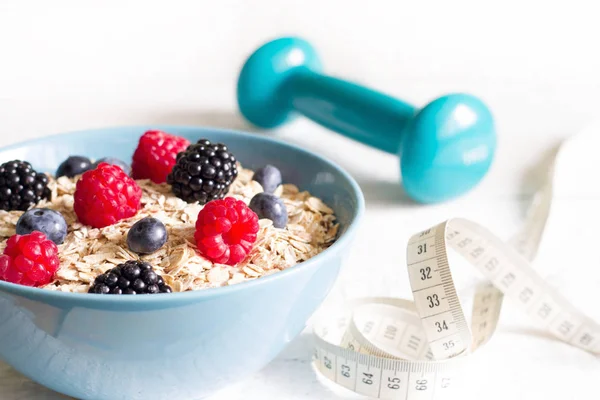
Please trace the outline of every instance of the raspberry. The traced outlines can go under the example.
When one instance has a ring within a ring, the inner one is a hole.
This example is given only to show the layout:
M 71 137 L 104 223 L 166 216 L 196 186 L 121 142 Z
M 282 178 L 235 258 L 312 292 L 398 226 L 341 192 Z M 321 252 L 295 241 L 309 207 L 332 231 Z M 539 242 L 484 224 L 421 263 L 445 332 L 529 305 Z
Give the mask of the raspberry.
M 59 266 L 58 249 L 55 243 L 48 239 L 45 234 L 35 231 L 27 235 L 14 235 L 9 238 L 4 253 L 0 257 L 0 279 L 9 282 L 29 286 L 39 287 L 50 283 Z
M 134 216 L 139 209 L 141 204 L 142 190 L 133 179 L 126 175 L 120 167 L 105 163 L 101 163 L 96 169 L 85 172 L 77 183 L 74 195 L 74 210 L 80 222 L 96 228 L 100 228 L 114 224 L 120 220 Z
M 199 213 L 196 225 L 195 238 L 198 249 L 203 256 L 216 263 L 233 265 L 241 261 L 247 256 L 256 240 L 259 227 L 257 214 L 250 209 L 244 202 L 228 197 L 228 198 L 210 201 Z
M 152 130 L 147 132 L 140 138 L 138 146 L 134 152 L 132 166 L 132 175 L 134 179 L 150 179 L 156 183 L 162 183 L 166 182 L 167 176 L 171 171 L 176 162 L 176 157 L 178 153 L 184 151 L 190 143 L 187 139 L 165 133 L 161 131 Z

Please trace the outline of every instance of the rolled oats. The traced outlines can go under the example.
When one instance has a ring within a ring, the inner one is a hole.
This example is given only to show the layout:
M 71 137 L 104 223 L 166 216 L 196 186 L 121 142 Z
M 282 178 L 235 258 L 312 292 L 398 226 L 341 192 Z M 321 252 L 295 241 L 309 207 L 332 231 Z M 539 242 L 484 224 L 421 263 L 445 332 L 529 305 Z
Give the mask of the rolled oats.
M 318 254 L 331 245 L 336 239 L 338 226 L 332 209 L 319 199 L 291 184 L 282 184 L 274 192 L 282 198 L 289 214 L 289 222 L 285 229 L 276 229 L 268 218 L 260 220 L 257 240 L 246 259 L 234 266 L 215 264 L 197 253 L 194 238 L 195 225 L 198 213 L 203 208 L 198 203 L 189 204 L 173 195 L 168 184 L 156 184 L 148 180 L 137 180 L 143 192 L 142 207 L 136 216 L 102 229 L 94 229 L 79 223 L 73 209 L 73 196 L 78 178 L 61 177 L 56 180 L 50 179 L 51 200 L 42 202 L 36 206 L 58 210 L 65 217 L 69 230 L 64 243 L 59 246 L 60 267 L 56 274 L 56 280 L 44 288 L 66 292 L 85 292 L 97 275 L 128 260 L 140 259 L 150 262 L 171 288 L 177 292 L 236 284 L 268 275 L 289 268 Z M 163 248 L 152 254 L 141 256 L 129 250 L 126 243 L 127 232 L 135 222 L 149 215 L 165 223 L 169 236 Z M 260 184 L 252 180 L 253 172 L 240 166 L 238 177 L 231 186 L 228 195 L 243 200 L 247 205 L 253 196 L 263 190 Z M 22 212 L 18 211 L 0 211 L 0 252 L 5 248 L 7 239 L 15 233 L 15 225 Z

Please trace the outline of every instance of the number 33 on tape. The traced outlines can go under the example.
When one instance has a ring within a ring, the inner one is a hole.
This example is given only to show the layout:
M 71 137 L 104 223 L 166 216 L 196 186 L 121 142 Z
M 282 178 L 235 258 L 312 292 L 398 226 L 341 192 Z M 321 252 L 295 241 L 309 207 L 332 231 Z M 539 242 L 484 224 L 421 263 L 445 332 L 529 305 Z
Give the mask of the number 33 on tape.
M 412 236 L 407 244 L 407 268 L 414 301 L 392 298 L 367 298 L 355 300 L 341 310 L 339 318 L 316 323 L 315 328 L 315 366 L 325 377 L 353 391 L 373 398 L 407 400 L 440 400 L 450 393 L 455 373 L 472 352 L 487 342 L 495 331 L 504 297 L 508 297 L 537 323 L 562 341 L 600 356 L 600 327 L 571 305 L 532 269 L 527 258 L 531 258 L 539 243 L 528 238 L 537 237 L 546 219 L 535 213 L 516 240 L 519 245 L 519 251 L 499 239 L 480 225 L 464 219 L 453 219 Z M 488 280 L 476 290 L 470 327 L 467 322 L 455 289 L 447 254 L 448 248 L 455 250 Z

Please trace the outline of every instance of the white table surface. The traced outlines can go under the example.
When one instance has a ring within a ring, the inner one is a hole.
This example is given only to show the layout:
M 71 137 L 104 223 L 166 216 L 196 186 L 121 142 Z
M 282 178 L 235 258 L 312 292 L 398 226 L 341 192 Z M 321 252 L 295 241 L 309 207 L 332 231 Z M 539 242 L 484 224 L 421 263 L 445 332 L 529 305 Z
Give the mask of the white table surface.
M 600 28 L 584 1 L 570 2 L 568 11 L 560 3 L 508 0 L 492 11 L 477 0 L 440 1 L 434 7 L 427 2 L 375 2 L 367 8 L 341 0 L 309 0 L 284 2 L 231 0 L 218 2 L 185 1 L 159 2 L 137 0 L 105 1 L 102 8 L 75 0 L 27 1 L 6 0 L 0 3 L 0 137 L 0 145 L 59 132 L 105 126 L 140 124 L 184 124 L 249 129 L 235 112 L 234 87 L 238 68 L 249 51 L 268 38 L 283 34 L 297 34 L 311 39 L 321 52 L 327 70 L 420 104 L 448 91 L 470 91 L 480 96 L 492 107 L 498 123 L 499 140 L 498 155 L 490 173 L 478 188 L 463 198 L 438 206 L 417 206 L 405 198 L 398 184 L 397 159 L 340 137 L 303 119 L 270 133 L 313 150 L 339 163 L 355 177 L 365 193 L 367 208 L 363 224 L 339 282 L 350 295 L 408 295 L 408 284 L 402 263 L 406 238 L 413 232 L 453 216 L 473 218 L 505 239 L 515 232 L 544 171 L 543 162 L 561 140 L 575 133 L 599 114 L 600 56 L 596 49 Z M 547 338 L 508 304 L 504 308 L 498 334 L 470 361 L 467 385 L 461 392 L 461 400 L 552 399 L 599 399 L 600 362 L 587 354 Z M 307 331 L 291 344 L 273 363 L 246 381 L 215 396 L 213 400 L 292 399 L 348 399 L 360 397 L 321 382 L 310 367 L 310 335 Z M 4 400 L 63 399 L 24 379 L 0 363 L 0 398 Z M 556 283 L 572 280 L 571 268 L 588 273 L 598 270 L 598 265 L 550 265 Z M 600 309 L 598 301 L 590 297 L 592 308 Z M 337 289 L 325 306 L 335 303 Z

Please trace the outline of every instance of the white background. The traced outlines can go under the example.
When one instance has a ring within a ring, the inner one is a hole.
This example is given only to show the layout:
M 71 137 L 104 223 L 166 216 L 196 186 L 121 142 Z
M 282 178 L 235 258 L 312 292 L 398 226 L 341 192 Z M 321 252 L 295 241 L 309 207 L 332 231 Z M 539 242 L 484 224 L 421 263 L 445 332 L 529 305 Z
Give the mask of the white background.
M 341 281 L 349 294 L 407 294 L 402 247 L 410 233 L 457 214 L 473 218 L 507 239 L 517 228 L 545 167 L 537 167 L 561 140 L 575 133 L 600 114 L 600 52 L 598 48 L 600 29 L 593 1 L 490 1 L 472 0 L 434 1 L 265 0 L 177 1 L 110 0 L 99 2 L 68 0 L 36 1 L 0 0 L 0 145 L 58 132 L 106 126 L 159 123 L 214 126 L 247 129 L 235 109 L 235 86 L 237 74 L 246 56 L 264 41 L 282 35 L 299 35 L 313 42 L 328 73 L 353 80 L 421 105 L 446 92 L 465 91 L 482 97 L 492 109 L 497 121 L 499 144 L 497 158 L 488 177 L 475 191 L 457 201 L 434 207 L 416 206 L 406 199 L 397 185 L 398 172 L 395 158 L 344 139 L 302 119 L 273 133 L 336 160 L 356 177 L 367 197 L 367 214 Z M 501 331 L 477 359 L 463 399 L 526 399 L 599 398 L 600 392 L 592 378 L 600 376 L 599 363 L 586 354 L 536 335 L 537 331 L 507 306 Z M 352 397 L 321 385 L 310 368 L 308 335 L 303 335 L 271 365 L 247 382 L 215 398 L 242 399 L 328 399 Z M 0 379 L 2 399 L 14 400 L 4 394 L 19 384 L 12 378 Z M 53 398 L 36 389 L 39 398 Z

